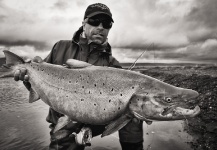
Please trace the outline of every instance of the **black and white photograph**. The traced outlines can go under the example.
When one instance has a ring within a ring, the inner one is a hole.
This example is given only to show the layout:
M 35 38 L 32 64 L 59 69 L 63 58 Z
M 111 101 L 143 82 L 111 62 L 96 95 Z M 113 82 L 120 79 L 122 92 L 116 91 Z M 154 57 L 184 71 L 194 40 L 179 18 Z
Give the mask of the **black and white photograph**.
M 217 150 L 217 16 L 217 0 L 211 0 L 73 0 L 0 0 L 0 135 L 0 150 Z

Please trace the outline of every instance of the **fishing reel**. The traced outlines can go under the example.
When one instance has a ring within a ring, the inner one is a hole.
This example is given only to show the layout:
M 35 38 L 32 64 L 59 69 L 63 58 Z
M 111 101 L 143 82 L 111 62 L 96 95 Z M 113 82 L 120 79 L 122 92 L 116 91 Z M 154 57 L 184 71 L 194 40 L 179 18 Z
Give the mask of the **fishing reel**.
M 78 134 L 74 133 L 71 134 L 74 136 L 75 136 L 75 141 L 78 145 L 91 146 L 92 133 L 91 129 L 87 127 L 83 127 L 79 133 Z

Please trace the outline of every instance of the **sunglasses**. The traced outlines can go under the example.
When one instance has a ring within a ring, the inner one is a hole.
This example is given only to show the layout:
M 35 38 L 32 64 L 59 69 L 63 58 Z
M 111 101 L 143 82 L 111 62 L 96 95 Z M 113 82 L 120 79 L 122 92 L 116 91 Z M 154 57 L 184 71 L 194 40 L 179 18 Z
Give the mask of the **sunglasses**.
M 97 19 L 89 18 L 88 19 L 87 23 L 93 26 L 99 26 L 101 22 L 103 27 L 103 28 L 108 29 L 110 29 L 112 26 L 112 21 L 107 19 L 101 19 L 95 18 Z

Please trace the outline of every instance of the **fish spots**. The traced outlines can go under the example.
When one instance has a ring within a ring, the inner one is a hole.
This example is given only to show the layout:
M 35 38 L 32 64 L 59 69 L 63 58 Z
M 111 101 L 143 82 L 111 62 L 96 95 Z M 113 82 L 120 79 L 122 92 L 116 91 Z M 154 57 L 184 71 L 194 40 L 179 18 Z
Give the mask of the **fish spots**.
M 84 101 L 84 99 L 81 99 L 81 101 Z
M 74 92 L 75 93 L 77 93 L 76 89 Z
M 67 98 L 70 96 L 66 95 L 66 99 Z
M 135 86 L 131 87 L 133 89 L 136 87 L 133 87 Z
M 110 104 L 111 100 L 111 98 L 109 101 Z
M 98 106 L 95 104 L 94 102 L 94 106 Z
M 101 94 L 102 94 L 101 90 L 100 93 Z
M 120 96 L 123 96 L 123 94 L 120 94 Z
M 112 91 L 114 91 L 113 87 L 111 90 Z
M 82 75 L 80 75 L 79 76 L 82 80 Z
M 70 79 L 69 83 L 71 84 L 72 82 Z
M 84 86 L 81 87 L 84 89 Z
M 120 108 L 122 107 L 118 107 L 118 110 L 122 109 Z
M 94 84 L 95 87 L 98 85 Z

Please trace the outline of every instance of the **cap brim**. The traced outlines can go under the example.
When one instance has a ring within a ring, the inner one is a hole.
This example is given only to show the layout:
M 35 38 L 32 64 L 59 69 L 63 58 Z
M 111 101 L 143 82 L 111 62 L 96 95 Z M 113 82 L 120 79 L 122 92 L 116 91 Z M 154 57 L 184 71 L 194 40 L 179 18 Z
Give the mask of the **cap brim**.
M 110 15 L 104 12 L 101 12 L 99 11 L 97 12 L 92 13 L 87 16 L 89 18 L 99 14 L 104 14 L 108 16 L 112 21 L 113 23 L 114 21 Z

